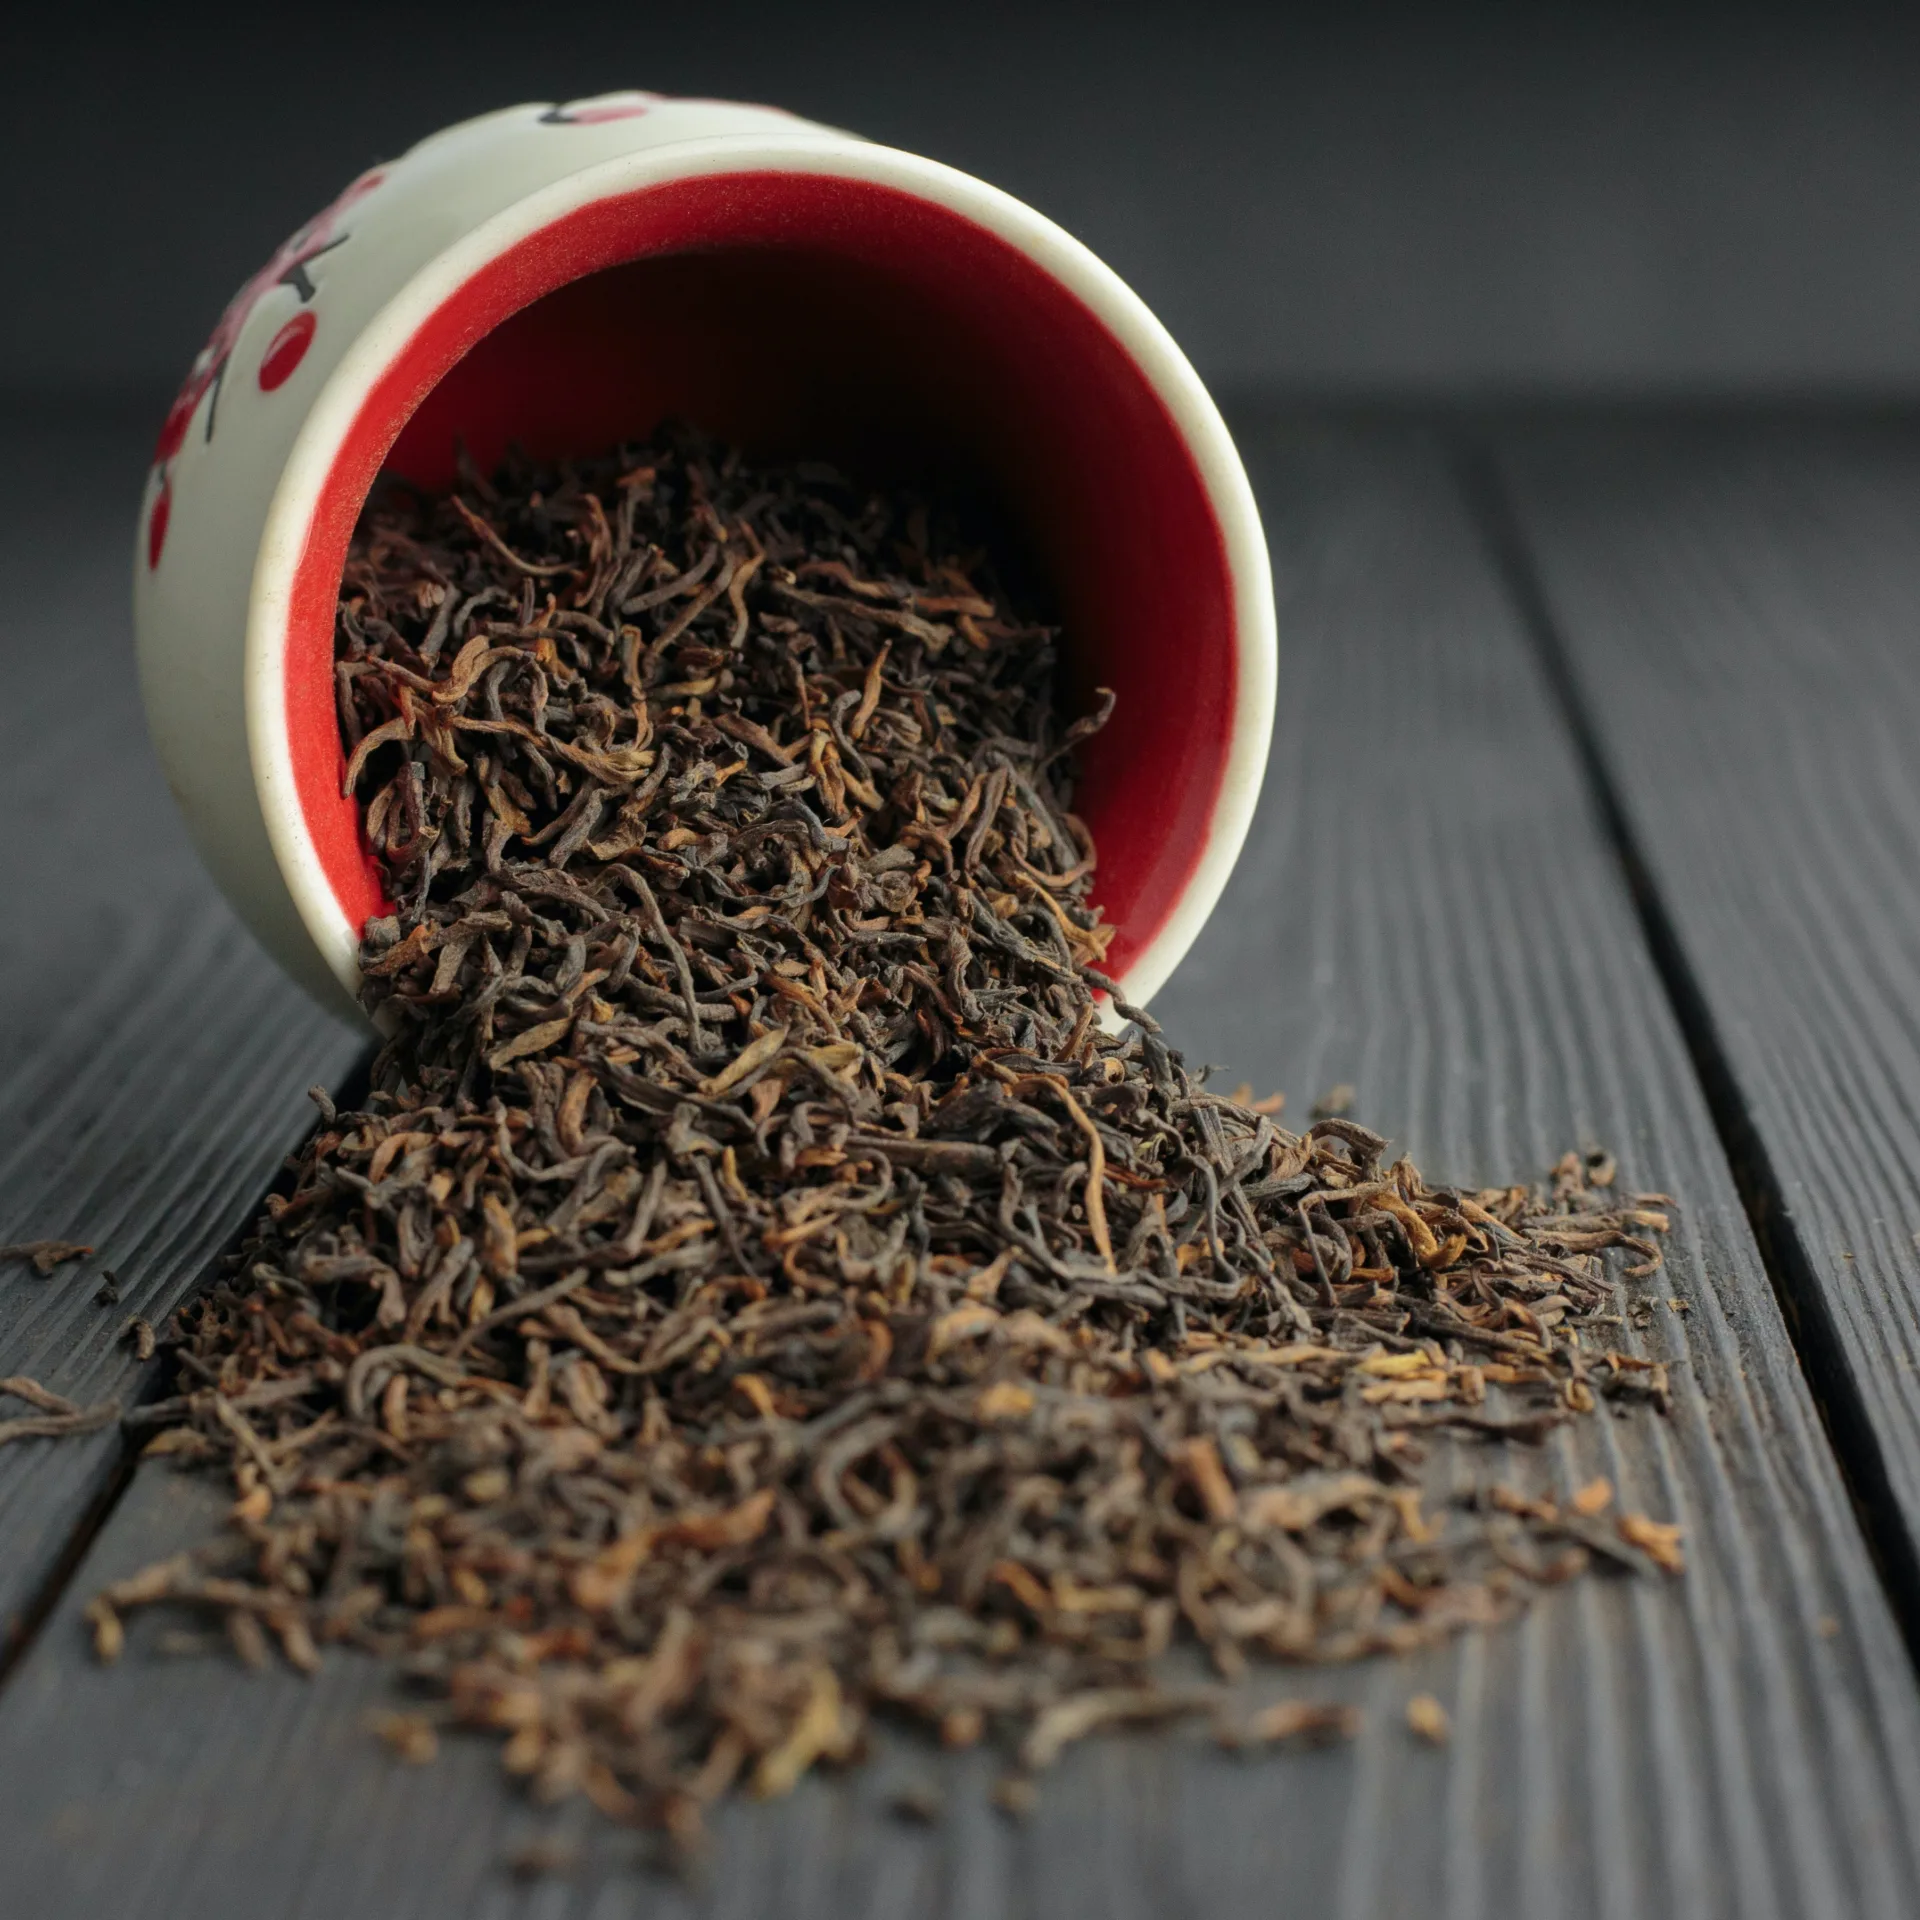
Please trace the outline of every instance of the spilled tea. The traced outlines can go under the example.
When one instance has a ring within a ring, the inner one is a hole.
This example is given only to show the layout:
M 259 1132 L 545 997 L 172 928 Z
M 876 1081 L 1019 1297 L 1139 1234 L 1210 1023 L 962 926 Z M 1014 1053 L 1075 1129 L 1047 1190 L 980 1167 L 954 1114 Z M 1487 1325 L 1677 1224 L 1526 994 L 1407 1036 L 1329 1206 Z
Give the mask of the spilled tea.
M 1056 713 L 1055 640 L 927 505 L 863 492 L 821 466 L 758 467 L 683 433 L 597 465 L 471 474 L 445 499 L 388 491 L 363 517 L 340 594 L 336 673 L 349 779 L 394 905 L 364 936 L 365 1001 L 386 1039 L 360 1107 L 323 1116 L 227 1280 L 179 1316 L 177 1396 L 142 1414 L 163 1452 L 220 1463 L 239 1491 L 225 1548 L 162 1562 L 99 1596 L 92 1621 L 109 1655 L 129 1610 L 165 1601 L 223 1616 L 242 1656 L 312 1666 L 330 1641 L 402 1658 L 433 1703 L 381 1729 L 416 1758 L 449 1722 L 496 1730 L 510 1772 L 687 1839 L 730 1787 L 781 1794 L 816 1764 L 852 1758 L 877 1710 L 914 1717 L 951 1746 L 1004 1736 L 1028 1773 L 1097 1729 L 1206 1710 L 1234 1745 L 1349 1731 L 1339 1707 L 1244 1708 L 1230 1683 L 1257 1660 L 1340 1661 L 1498 1620 L 1600 1555 L 1677 1568 L 1673 1531 L 1603 1502 L 1427 1494 L 1421 1468 L 1438 1433 L 1532 1440 L 1608 1401 L 1665 1402 L 1663 1370 L 1612 1348 L 1610 1249 L 1653 1271 L 1661 1199 L 1616 1194 L 1609 1161 L 1569 1155 L 1539 1187 L 1435 1188 L 1333 1099 L 1300 1135 L 1248 1100 L 1211 1093 L 1108 977 L 1091 836 L 1072 810 L 1074 753 L 1110 710 Z M 1165 1655 L 1198 1648 L 1217 1679 L 1171 1681 Z

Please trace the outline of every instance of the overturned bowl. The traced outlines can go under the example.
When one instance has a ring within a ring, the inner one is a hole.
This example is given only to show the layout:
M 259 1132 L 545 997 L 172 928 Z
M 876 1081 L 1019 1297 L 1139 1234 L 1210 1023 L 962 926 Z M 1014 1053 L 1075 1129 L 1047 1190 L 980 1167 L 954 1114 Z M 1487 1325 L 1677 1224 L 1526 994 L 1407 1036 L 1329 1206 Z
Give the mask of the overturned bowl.
M 135 621 L 143 695 L 160 760 L 204 858 L 244 920 L 292 976 L 337 1011 L 354 1010 L 361 929 L 382 906 L 381 878 L 348 795 L 333 673 L 335 604 L 354 522 L 383 470 L 431 487 L 450 483 L 461 447 L 484 470 L 514 444 L 541 458 L 599 454 L 681 416 L 764 457 L 815 454 L 862 470 L 902 464 L 962 475 L 1004 510 L 1046 586 L 1062 625 L 1070 710 L 1114 688 L 1115 718 L 1083 749 L 1076 804 L 1099 846 L 1096 898 L 1117 928 L 1107 963 L 1129 998 L 1145 1002 L 1177 965 L 1215 905 L 1248 830 L 1266 757 L 1276 685 L 1273 598 L 1265 543 L 1244 471 L 1216 408 L 1184 356 L 1137 296 L 1087 249 L 1022 203 L 951 168 L 763 107 L 626 92 L 560 105 L 517 106 L 449 128 L 361 177 L 279 249 L 228 306 L 164 423 L 144 497 L 135 561 Z

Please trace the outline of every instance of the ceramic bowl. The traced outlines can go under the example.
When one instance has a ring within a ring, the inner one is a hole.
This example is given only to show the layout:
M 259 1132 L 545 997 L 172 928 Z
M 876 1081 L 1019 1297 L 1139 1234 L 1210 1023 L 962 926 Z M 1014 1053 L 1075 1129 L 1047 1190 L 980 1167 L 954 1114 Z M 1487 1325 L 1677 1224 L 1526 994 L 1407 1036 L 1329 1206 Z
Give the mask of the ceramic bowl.
M 135 558 L 136 631 L 144 699 L 161 761 L 205 860 L 246 922 L 290 973 L 327 1004 L 355 1011 L 357 941 L 382 892 L 344 774 L 332 665 L 335 599 L 355 518 L 382 470 L 444 486 L 461 445 L 484 469 L 516 442 L 538 457 L 601 453 L 678 415 L 764 455 L 811 454 L 863 469 L 950 472 L 994 498 L 1042 577 L 1063 629 L 1069 705 L 1108 685 L 1120 696 L 1113 722 L 1084 752 L 1076 805 L 1099 844 L 1097 896 L 1118 928 L 1108 965 L 1141 1002 L 1163 982 L 1207 920 L 1243 842 L 1260 783 L 1274 708 L 1275 638 L 1268 556 L 1246 476 L 1220 415 L 1189 363 L 1138 297 L 1086 248 L 1021 202 L 956 170 L 764 107 L 626 92 L 560 105 L 524 104 L 449 128 L 356 180 L 281 247 L 230 303 L 165 421 L 145 490 Z

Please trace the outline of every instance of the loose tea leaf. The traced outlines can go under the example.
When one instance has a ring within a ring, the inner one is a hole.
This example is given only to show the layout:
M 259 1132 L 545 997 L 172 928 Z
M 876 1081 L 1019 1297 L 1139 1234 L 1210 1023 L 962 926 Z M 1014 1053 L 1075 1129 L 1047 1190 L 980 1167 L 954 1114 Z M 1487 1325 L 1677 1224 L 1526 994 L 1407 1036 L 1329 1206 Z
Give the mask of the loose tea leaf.
M 1657 1268 L 1655 1199 L 1611 1196 L 1612 1163 L 1568 1155 L 1540 1188 L 1440 1189 L 1338 1111 L 1289 1134 L 1269 1101 L 1214 1096 L 1101 972 L 1112 931 L 1092 902 L 1095 847 L 1071 800 L 1072 750 L 1112 704 L 1067 727 L 1054 709 L 1055 634 L 1017 610 L 988 562 L 916 500 L 865 495 L 820 466 L 756 468 L 685 433 L 599 465 L 469 475 L 447 500 L 389 491 L 364 516 L 339 599 L 337 686 L 347 774 L 395 904 L 365 929 L 365 1001 L 387 1038 L 358 1112 L 316 1094 L 322 1121 L 225 1282 L 179 1316 L 179 1393 L 143 1415 L 226 1463 L 238 1493 L 226 1555 L 179 1556 L 104 1592 L 91 1619 L 106 1652 L 126 1610 L 166 1602 L 223 1618 L 241 1655 L 311 1665 L 329 1641 L 403 1657 L 449 1720 L 497 1730 L 509 1773 L 692 1842 L 704 1808 L 733 1786 L 781 1795 L 814 1766 L 854 1758 L 877 1709 L 917 1717 L 955 1747 L 1002 1729 L 1030 1771 L 1097 1729 L 1210 1711 L 1238 1744 L 1350 1734 L 1347 1709 L 1288 1705 L 1235 1720 L 1222 1687 L 1167 1682 L 1162 1656 L 1192 1646 L 1229 1682 L 1254 1658 L 1318 1662 L 1411 1648 L 1508 1615 L 1610 1534 L 1552 1505 L 1427 1498 L 1421 1470 L 1435 1432 L 1535 1439 L 1611 1398 L 1661 1401 L 1665 1376 L 1608 1346 L 1611 1248 Z
M 94 1246 L 58 1239 L 44 1239 L 0 1246 L 0 1261 L 29 1261 L 40 1278 L 50 1277 L 58 1266 L 83 1258 L 95 1252 Z
M 1406 1708 L 1406 1720 L 1409 1729 L 1415 1737 L 1432 1746 L 1444 1746 L 1451 1737 L 1451 1718 L 1439 1700 L 1429 1693 L 1419 1693 L 1409 1698 Z
M 1620 1537 L 1643 1551 L 1667 1572 L 1677 1574 L 1684 1570 L 1684 1556 L 1681 1546 L 1682 1530 L 1678 1525 L 1655 1522 L 1642 1515 L 1622 1514 L 1616 1522 Z
M 121 1414 L 118 1402 L 108 1401 L 85 1407 L 53 1391 L 29 1376 L 16 1375 L 0 1378 L 0 1397 L 13 1397 L 39 1410 L 37 1414 L 0 1419 L 0 1445 L 29 1438 L 64 1438 L 97 1432 L 115 1423 Z
M 1216 1726 L 1216 1739 L 1225 1747 L 1251 1750 L 1289 1742 L 1323 1745 L 1353 1740 L 1360 1730 L 1361 1718 L 1358 1710 L 1347 1705 L 1286 1701 L 1269 1704 L 1238 1721 L 1222 1716 Z

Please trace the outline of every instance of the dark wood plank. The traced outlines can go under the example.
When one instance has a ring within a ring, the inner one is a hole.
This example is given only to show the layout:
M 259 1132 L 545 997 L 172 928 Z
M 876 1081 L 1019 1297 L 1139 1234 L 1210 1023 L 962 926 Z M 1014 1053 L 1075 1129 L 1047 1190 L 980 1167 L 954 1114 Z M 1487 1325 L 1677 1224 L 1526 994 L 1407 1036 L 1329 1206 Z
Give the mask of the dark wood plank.
M 157 1657 L 147 1623 L 120 1669 L 90 1666 L 77 1613 L 90 1589 L 165 1550 L 218 1511 L 213 1492 L 143 1468 L 0 1707 L 0 1849 L 13 1899 L 37 1916 L 466 1915 L 846 1915 L 1360 1916 L 1908 1915 L 1920 1908 L 1920 1699 L 1773 1302 L 1712 1128 L 1541 678 L 1437 452 L 1423 441 L 1265 426 L 1248 431 L 1278 558 L 1285 653 L 1279 731 L 1265 805 L 1238 879 L 1162 1011 L 1191 1052 L 1306 1102 L 1329 1081 L 1355 1082 L 1362 1116 L 1394 1130 L 1434 1173 L 1472 1181 L 1543 1165 L 1568 1143 L 1611 1142 L 1631 1180 L 1669 1184 L 1684 1200 L 1667 1270 L 1649 1345 L 1675 1362 L 1672 1421 L 1590 1422 L 1527 1457 L 1443 1456 L 1438 1473 L 1573 1483 L 1605 1470 L 1632 1506 L 1683 1522 L 1693 1565 L 1680 1582 L 1595 1578 L 1551 1597 L 1522 1623 L 1407 1662 L 1284 1676 L 1281 1688 L 1360 1703 L 1366 1727 L 1351 1748 L 1241 1763 L 1177 1736 L 1094 1744 L 1067 1757 L 1025 1827 L 989 1812 L 983 1755 L 950 1766 L 947 1821 L 925 1833 L 883 1815 L 901 1773 L 945 1764 L 894 1743 L 871 1770 L 723 1816 L 709 1885 L 693 1892 L 635 1874 L 635 1841 L 595 1830 L 576 1879 L 524 1890 L 500 1871 L 501 1850 L 537 1820 L 498 1786 L 484 1745 L 452 1741 L 435 1768 L 401 1768 L 360 1727 L 388 1685 L 365 1663 L 336 1657 L 317 1681 Z M 1402 1715 L 1416 1689 L 1438 1693 L 1456 1729 L 1441 1753 L 1414 1743 Z
M 1920 776 L 1920 422 L 1837 425 L 1801 420 L 1539 429 L 1509 442 L 1508 490 L 1542 590 L 1550 640 L 1562 653 L 1696 1005 L 1699 1041 L 1726 1072 L 1757 1205 L 1774 1219 L 1776 1266 L 1804 1325 L 1803 1347 L 1860 1490 L 1886 1525 L 1898 1603 L 1920 1622 Z
M 51 1237 L 95 1244 L 98 1253 L 43 1280 L 18 1263 L 0 1265 L 0 1377 L 24 1373 L 82 1403 L 137 1396 L 145 1374 L 117 1336 L 131 1314 L 161 1321 L 241 1219 L 301 1126 L 305 1086 L 343 1075 L 360 1044 L 284 982 L 224 907 L 194 856 L 147 745 L 134 682 L 127 608 L 130 534 L 150 423 L 111 416 L 12 422 L 0 434 L 0 930 L 0 1244 Z M 85 1440 L 29 1440 L 0 1448 L 0 1658 L 120 1456 L 119 1436 L 111 1429 Z M 122 1303 L 103 1308 L 93 1298 L 106 1268 L 119 1273 Z M 0 1419 L 28 1410 L 8 1400 Z

